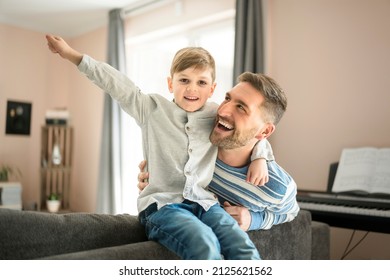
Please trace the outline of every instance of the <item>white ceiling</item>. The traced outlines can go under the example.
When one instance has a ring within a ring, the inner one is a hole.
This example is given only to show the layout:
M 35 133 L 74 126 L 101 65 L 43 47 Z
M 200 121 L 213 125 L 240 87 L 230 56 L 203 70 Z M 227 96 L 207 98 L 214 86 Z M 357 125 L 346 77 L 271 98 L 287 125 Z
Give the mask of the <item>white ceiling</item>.
M 0 23 L 3 23 L 44 33 L 48 33 L 60 35 L 66 37 L 72 37 L 77 36 L 107 24 L 108 18 L 108 11 L 115 8 L 125 8 L 149 2 L 144 0 L 0 0 Z

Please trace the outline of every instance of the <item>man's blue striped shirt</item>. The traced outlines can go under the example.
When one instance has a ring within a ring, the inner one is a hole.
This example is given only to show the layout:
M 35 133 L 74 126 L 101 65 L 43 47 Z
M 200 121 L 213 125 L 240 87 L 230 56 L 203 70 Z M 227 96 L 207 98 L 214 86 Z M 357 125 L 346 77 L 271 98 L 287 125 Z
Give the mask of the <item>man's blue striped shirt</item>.
M 208 189 L 217 195 L 221 204 L 225 201 L 227 201 L 234 205 L 242 206 L 248 208 L 250 211 L 252 219 L 249 230 L 268 229 L 274 225 L 290 221 L 294 219 L 298 213 L 299 207 L 296 199 L 297 187 L 295 182 L 291 176 L 281 167 L 274 161 L 267 161 L 269 176 L 269 181 L 263 186 L 254 186 L 246 181 L 248 166 L 240 168 L 235 168 L 228 165 L 217 159 L 213 177 Z

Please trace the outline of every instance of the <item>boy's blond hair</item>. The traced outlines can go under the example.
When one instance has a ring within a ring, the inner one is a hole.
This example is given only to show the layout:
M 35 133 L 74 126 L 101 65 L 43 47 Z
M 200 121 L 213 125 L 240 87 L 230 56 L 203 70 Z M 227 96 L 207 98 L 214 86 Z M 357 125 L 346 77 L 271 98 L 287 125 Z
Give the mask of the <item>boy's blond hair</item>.
M 209 68 L 211 70 L 212 82 L 214 82 L 216 75 L 215 62 L 213 57 L 208 51 L 201 47 L 187 47 L 179 50 L 175 55 L 172 62 L 170 72 L 171 78 L 176 73 L 180 72 L 192 67 L 199 69 L 205 69 Z

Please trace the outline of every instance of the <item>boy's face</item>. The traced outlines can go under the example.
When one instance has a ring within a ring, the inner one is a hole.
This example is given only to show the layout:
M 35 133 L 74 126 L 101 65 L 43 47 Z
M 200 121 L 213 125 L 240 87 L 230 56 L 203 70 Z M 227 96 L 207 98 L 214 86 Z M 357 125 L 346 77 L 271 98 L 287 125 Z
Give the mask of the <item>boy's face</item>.
M 209 97 L 211 97 L 215 89 L 216 84 L 212 82 L 212 77 L 211 73 L 209 69 L 199 69 L 192 67 L 186 69 L 183 71 L 175 73 L 172 77 L 168 77 L 168 87 L 170 92 L 173 93 L 175 103 L 184 110 L 188 112 L 194 112 L 198 110 L 204 106 Z
M 250 84 L 242 81 L 226 94 L 225 100 L 220 105 L 217 113 L 216 124 L 210 136 L 211 143 L 225 149 L 233 149 L 242 147 L 248 144 L 252 144 L 269 136 L 273 132 L 275 127 L 273 124 L 265 122 L 261 110 L 261 105 L 264 101 L 264 97 L 255 89 Z

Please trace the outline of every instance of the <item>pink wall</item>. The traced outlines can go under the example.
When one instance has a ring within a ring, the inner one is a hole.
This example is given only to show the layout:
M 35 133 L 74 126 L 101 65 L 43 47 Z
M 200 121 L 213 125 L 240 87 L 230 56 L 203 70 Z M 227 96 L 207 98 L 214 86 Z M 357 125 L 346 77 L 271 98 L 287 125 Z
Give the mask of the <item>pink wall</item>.
M 67 75 L 68 67 L 64 67 L 60 72 L 54 73 L 55 63 L 48 54 L 43 34 L 29 31 L 5 25 L 0 25 L 0 93 L 0 162 L 19 167 L 23 175 L 21 179 L 23 186 L 23 203 L 28 204 L 38 200 L 40 157 L 40 130 L 44 122 L 45 110 L 57 106 L 67 106 L 68 90 Z M 5 135 L 6 100 L 14 100 L 32 103 L 31 136 Z
M 21 170 L 23 176 L 20 180 L 23 186 L 23 204 L 28 207 L 39 200 L 40 179 L 39 174 L 40 167 L 41 127 L 44 123 L 44 118 L 46 110 L 58 107 L 66 107 L 70 110 L 71 119 L 70 123 L 74 128 L 74 137 L 71 194 L 71 209 L 75 211 L 95 212 L 100 139 L 103 104 L 103 95 L 99 89 L 82 76 L 74 66 L 48 50 L 44 34 L 0 24 L 0 59 L 1 63 L 0 76 L 0 162 L 16 166 Z M 32 119 L 30 136 L 5 135 L 5 126 L 6 104 L 7 100 L 16 100 L 32 103 Z M 106 29 L 102 28 L 83 36 L 67 40 L 73 47 L 98 59 L 105 60 L 106 50 Z
M 390 147 L 390 91 L 389 67 L 390 63 L 390 16 L 390 2 L 385 0 L 313 0 L 273 0 L 267 2 L 267 51 L 268 73 L 280 83 L 288 95 L 289 101 L 287 112 L 271 139 L 276 158 L 293 176 L 297 182 L 299 189 L 326 191 L 329 164 L 338 161 L 342 148 L 365 146 Z M 365 241 L 348 257 L 355 258 L 373 258 L 390 259 L 390 235 L 370 233 Z M 333 228 L 332 233 L 332 258 L 340 258 L 352 231 Z
M 279 160 L 291 171 L 302 189 L 310 189 L 325 190 L 329 164 L 338 160 L 342 149 L 346 147 L 371 146 L 390 146 L 390 131 L 389 127 L 390 113 L 388 109 L 390 103 L 389 54 L 390 44 L 389 19 L 390 1 L 345 0 L 341 1 L 318 0 L 280 1 L 269 1 L 269 73 L 281 83 L 289 97 L 289 104 L 286 115 L 282 121 L 273 140 L 274 148 Z

